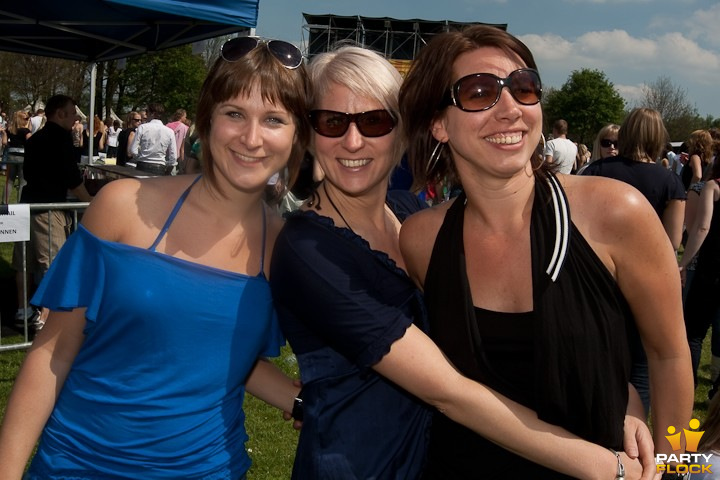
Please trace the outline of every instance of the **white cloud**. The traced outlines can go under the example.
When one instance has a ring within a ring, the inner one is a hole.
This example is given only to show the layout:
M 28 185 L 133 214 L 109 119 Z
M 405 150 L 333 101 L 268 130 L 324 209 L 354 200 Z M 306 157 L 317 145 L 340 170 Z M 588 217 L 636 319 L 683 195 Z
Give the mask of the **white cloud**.
M 634 36 L 623 30 L 588 32 L 573 40 L 564 39 L 555 34 L 537 35 L 533 34 L 521 36 L 521 40 L 526 43 L 534 54 L 546 84 L 559 88 L 573 71 L 585 68 L 598 69 L 604 73 L 631 106 L 637 99 L 643 84 L 655 81 L 661 76 L 668 76 L 673 83 L 685 89 L 692 103 L 699 107 L 704 114 L 710 96 L 717 97 L 713 92 L 720 76 L 720 51 L 704 47 L 684 33 L 674 32 L 659 35 L 651 38 Z M 615 82 L 616 77 L 622 79 L 621 83 Z M 717 117 L 720 112 L 709 112 Z
M 621 85 L 615 84 L 614 86 L 620 95 L 626 102 L 626 106 L 630 108 L 634 107 L 637 103 L 643 96 L 643 85 Z
M 706 10 L 698 10 L 692 13 L 684 23 L 686 32 L 690 38 L 704 42 L 716 46 L 720 46 L 720 35 L 718 35 L 718 25 L 720 25 L 720 4 L 717 4 Z

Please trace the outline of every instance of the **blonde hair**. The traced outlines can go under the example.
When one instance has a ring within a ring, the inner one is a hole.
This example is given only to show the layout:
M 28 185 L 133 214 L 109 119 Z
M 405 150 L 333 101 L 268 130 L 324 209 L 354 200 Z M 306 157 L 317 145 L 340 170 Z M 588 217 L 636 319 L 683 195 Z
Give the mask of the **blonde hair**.
M 314 57 L 309 67 L 309 73 L 311 88 L 310 102 L 311 108 L 316 108 L 321 98 L 333 84 L 341 85 L 347 88 L 357 96 L 376 100 L 392 115 L 396 122 L 396 138 L 394 147 L 393 158 L 399 163 L 407 145 L 403 132 L 403 123 L 399 113 L 398 95 L 403 79 L 399 72 L 383 57 L 374 51 L 356 46 L 345 45 L 329 52 L 320 54 Z
M 606 138 L 608 136 L 613 136 L 617 138 L 620 126 L 615 124 L 608 124 L 600 129 L 594 141 L 590 159 L 590 162 L 600 159 L 601 157 L 600 149 L 601 147 L 600 143 L 602 139 Z
M 26 111 L 22 110 L 18 110 L 13 114 L 13 118 L 8 129 L 11 134 L 16 135 L 19 129 L 24 128 L 29 128 L 29 115 Z

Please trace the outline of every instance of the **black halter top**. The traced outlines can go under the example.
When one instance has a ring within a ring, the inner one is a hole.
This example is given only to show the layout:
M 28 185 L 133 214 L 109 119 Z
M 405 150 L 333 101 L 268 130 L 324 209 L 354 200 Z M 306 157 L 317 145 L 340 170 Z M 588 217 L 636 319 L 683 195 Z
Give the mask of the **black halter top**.
M 473 245 L 463 245 L 463 228 L 466 199 L 463 193 L 449 209 L 436 239 L 425 282 L 425 294 L 430 324 L 430 336 L 463 374 L 487 385 L 536 411 L 541 419 L 560 426 L 594 443 L 621 450 L 624 419 L 628 397 L 629 359 L 626 328 L 634 321 L 628 305 L 615 280 L 571 221 L 568 201 L 557 179 L 550 174 L 547 178 L 536 177 L 530 228 L 532 263 L 533 309 L 528 327 L 533 330 L 532 367 L 522 378 L 504 379 L 487 360 L 482 336 L 479 330 L 467 278 L 464 251 Z M 465 462 L 467 469 L 455 471 L 464 478 L 475 478 L 471 472 L 478 472 L 478 452 L 491 452 L 500 448 L 438 414 L 432 432 L 431 464 L 456 467 Z M 513 398 L 521 385 L 528 382 L 533 393 L 529 398 Z M 510 462 L 526 462 L 510 452 L 500 449 Z M 503 463 L 499 457 L 491 458 L 494 463 Z

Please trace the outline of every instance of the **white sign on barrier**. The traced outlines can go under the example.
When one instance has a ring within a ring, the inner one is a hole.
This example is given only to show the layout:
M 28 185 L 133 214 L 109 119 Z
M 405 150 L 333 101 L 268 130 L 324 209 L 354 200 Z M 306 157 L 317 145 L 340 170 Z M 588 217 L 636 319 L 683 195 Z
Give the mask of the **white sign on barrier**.
M 28 241 L 30 238 L 30 204 L 13 204 L 11 205 L 0 205 L 0 243 L 7 242 Z

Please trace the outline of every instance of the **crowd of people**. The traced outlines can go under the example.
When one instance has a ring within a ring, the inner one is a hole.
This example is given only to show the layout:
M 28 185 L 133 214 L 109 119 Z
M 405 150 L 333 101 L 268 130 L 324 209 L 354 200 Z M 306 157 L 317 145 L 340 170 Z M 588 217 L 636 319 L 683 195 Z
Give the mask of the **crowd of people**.
M 511 478 L 654 479 L 658 470 L 654 455 L 677 453 L 666 439 L 668 428 L 690 426 L 701 344 L 720 307 L 715 291 L 720 278 L 720 216 L 713 207 L 720 198 L 719 142 L 712 132 L 695 132 L 688 141 L 688 159 L 678 175 L 660 114 L 652 109 L 634 109 L 621 124 L 600 129 L 592 149 L 572 143 L 568 122 L 556 118 L 548 142 L 543 135 L 542 82 L 532 53 L 517 37 L 491 26 L 474 26 L 437 35 L 422 49 L 404 80 L 384 57 L 368 49 L 349 45 L 316 56 L 307 64 L 295 45 L 281 41 L 240 36 L 225 42 L 199 94 L 194 133 L 185 110 L 177 110 L 166 126 L 162 104 L 129 113 L 124 125 L 97 123 L 92 138 L 75 122 L 73 99 L 53 96 L 45 107 L 45 125 L 35 134 L 29 118 L 20 119 L 26 131 L 25 202 L 72 191 L 79 200 L 92 200 L 79 226 L 45 268 L 32 302 L 47 314 L 17 378 L 0 429 L 0 466 L 8 479 L 103 478 L 196 479 L 245 479 L 250 466 L 242 400 L 246 391 L 293 417 L 301 430 L 292 479 L 438 479 Z M 117 154 L 117 163 L 153 174 L 154 178 L 110 181 L 92 199 L 77 178 L 76 150 L 90 144 Z M 63 144 L 62 184 L 38 180 L 38 151 Z M 297 358 L 301 379 L 288 378 L 266 359 L 277 355 L 286 338 Z M 298 200 L 283 218 L 267 198 L 268 184 Z M 411 189 L 389 189 L 393 173 L 402 161 L 413 178 Z M 417 194 L 430 191 L 441 200 L 431 207 Z

